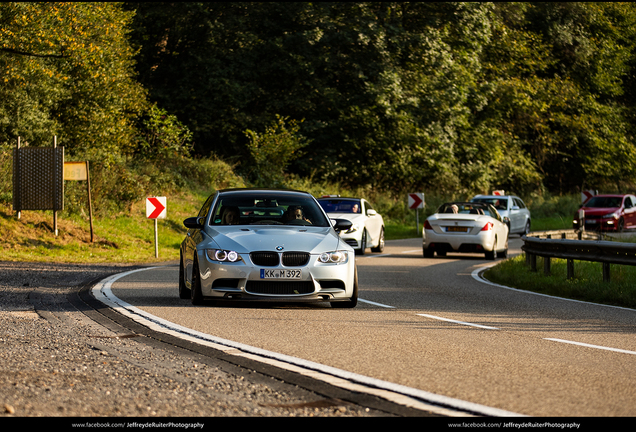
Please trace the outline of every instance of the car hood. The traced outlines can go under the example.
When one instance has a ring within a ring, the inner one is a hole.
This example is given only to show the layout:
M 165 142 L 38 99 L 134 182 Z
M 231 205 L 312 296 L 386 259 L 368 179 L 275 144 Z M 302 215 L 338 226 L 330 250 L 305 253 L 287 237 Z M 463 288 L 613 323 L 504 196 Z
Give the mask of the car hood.
M 331 219 L 345 219 L 352 222 L 352 223 L 356 223 L 364 219 L 365 217 L 366 216 L 360 213 L 327 213 L 328 217 Z
M 219 249 L 234 250 L 240 253 L 248 253 L 254 251 L 276 251 L 279 246 L 283 247 L 283 251 L 304 251 L 318 253 L 333 251 L 339 249 L 350 249 L 347 245 L 341 241 L 332 228 L 326 227 L 295 226 L 291 227 L 283 226 L 246 226 L 241 228 L 233 227 L 221 227 L 210 229 L 209 233 L 211 240 Z

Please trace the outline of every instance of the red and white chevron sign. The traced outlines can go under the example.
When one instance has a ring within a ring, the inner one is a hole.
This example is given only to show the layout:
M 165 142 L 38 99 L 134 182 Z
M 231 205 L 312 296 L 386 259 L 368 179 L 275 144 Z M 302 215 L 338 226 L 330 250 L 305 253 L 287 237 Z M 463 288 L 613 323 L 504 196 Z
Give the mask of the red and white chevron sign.
M 161 219 L 166 218 L 166 210 L 167 202 L 166 197 L 148 197 L 146 200 L 146 217 L 150 219 Z
M 596 195 L 595 191 L 593 190 L 588 190 L 581 192 L 581 202 L 584 203 L 592 197 Z
M 409 193 L 408 196 L 408 205 L 409 209 L 413 209 L 424 208 L 424 194 L 422 193 Z

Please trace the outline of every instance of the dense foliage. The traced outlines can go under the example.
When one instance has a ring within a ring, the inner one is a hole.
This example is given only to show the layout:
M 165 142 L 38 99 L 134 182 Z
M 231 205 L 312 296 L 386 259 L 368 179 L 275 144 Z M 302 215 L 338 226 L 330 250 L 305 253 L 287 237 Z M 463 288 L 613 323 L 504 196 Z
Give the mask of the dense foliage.
M 196 169 L 198 158 L 227 161 L 253 185 L 288 186 L 302 178 L 399 195 L 412 191 L 461 196 L 500 188 L 526 196 L 536 192 L 558 194 L 591 188 L 607 191 L 632 189 L 636 164 L 635 129 L 636 7 L 631 3 L 342 2 L 18 3 L 0 3 L 0 148 L 8 149 L 20 138 L 32 145 L 49 145 L 55 134 L 71 159 L 87 158 L 97 171 L 96 194 L 123 205 L 161 188 L 187 185 L 191 173 L 208 185 L 215 174 Z M 6 185 L 0 193 L 7 201 Z
M 630 3 L 565 3 L 291 2 L 235 3 L 128 3 L 135 12 L 133 40 L 139 50 L 137 71 L 152 100 L 173 113 L 194 132 L 196 152 L 204 155 L 212 153 L 241 162 L 246 173 L 252 162 L 244 130 L 264 131 L 279 115 L 303 122 L 299 132 L 312 142 L 290 168 L 293 173 L 357 185 L 368 184 L 384 189 L 435 190 L 454 194 L 502 188 L 524 194 L 546 188 L 557 193 L 587 188 L 620 189 L 630 188 L 636 159 L 633 141 L 634 117 L 634 5 Z

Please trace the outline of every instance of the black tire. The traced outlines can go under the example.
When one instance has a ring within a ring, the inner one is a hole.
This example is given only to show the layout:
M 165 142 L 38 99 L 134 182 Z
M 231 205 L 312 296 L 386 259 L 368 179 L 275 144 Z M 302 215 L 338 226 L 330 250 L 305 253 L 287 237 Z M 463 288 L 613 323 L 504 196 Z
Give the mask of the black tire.
M 370 249 L 373 251 L 371 252 L 376 252 L 380 253 L 384 251 L 385 243 L 384 232 L 384 228 L 381 229 L 381 230 L 379 242 L 377 247 Z
M 194 305 L 203 305 L 203 297 L 201 289 L 200 275 L 198 262 L 195 259 L 193 270 L 191 288 L 190 290 L 191 294 L 191 303 Z
M 361 240 L 360 249 L 356 250 L 356 254 L 361 256 L 365 255 L 367 246 L 367 232 L 364 228 Z
M 180 299 L 190 299 L 191 295 L 190 291 L 186 286 L 184 277 L 185 277 L 184 267 L 182 255 L 180 257 L 179 275 L 179 279 L 178 290 Z
M 617 225 L 617 232 L 623 232 L 624 230 L 624 219 L 622 218 L 620 218 Z
M 504 250 L 499 253 L 499 257 L 503 258 L 504 259 L 508 258 L 508 240 L 507 238 Z
M 353 308 L 357 305 L 358 297 L 358 285 L 357 266 L 354 271 L 354 287 L 352 297 L 348 301 L 344 301 L 332 302 L 330 304 L 332 308 Z
M 525 226 L 524 231 L 522 234 L 523 235 L 528 235 L 530 232 L 531 227 L 531 223 L 530 219 L 528 219 Z

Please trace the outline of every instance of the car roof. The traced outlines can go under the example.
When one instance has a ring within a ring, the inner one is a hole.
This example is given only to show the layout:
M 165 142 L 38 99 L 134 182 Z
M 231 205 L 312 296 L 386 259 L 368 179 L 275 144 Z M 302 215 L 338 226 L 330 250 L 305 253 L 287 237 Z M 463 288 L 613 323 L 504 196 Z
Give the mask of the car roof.
M 320 196 L 322 197 L 316 199 L 321 200 L 354 200 L 358 201 L 360 200 L 364 200 L 363 198 L 345 197 L 336 197 L 324 196 Z
M 473 199 L 476 198 L 491 198 L 495 199 L 508 198 L 519 198 L 518 196 L 514 195 L 481 195 L 481 194 L 473 197 Z
M 297 190 L 282 189 L 260 188 L 234 188 L 232 189 L 226 189 L 216 191 L 220 194 L 230 194 L 238 193 L 236 194 L 249 193 L 277 193 L 296 194 L 311 195 L 309 192 Z

